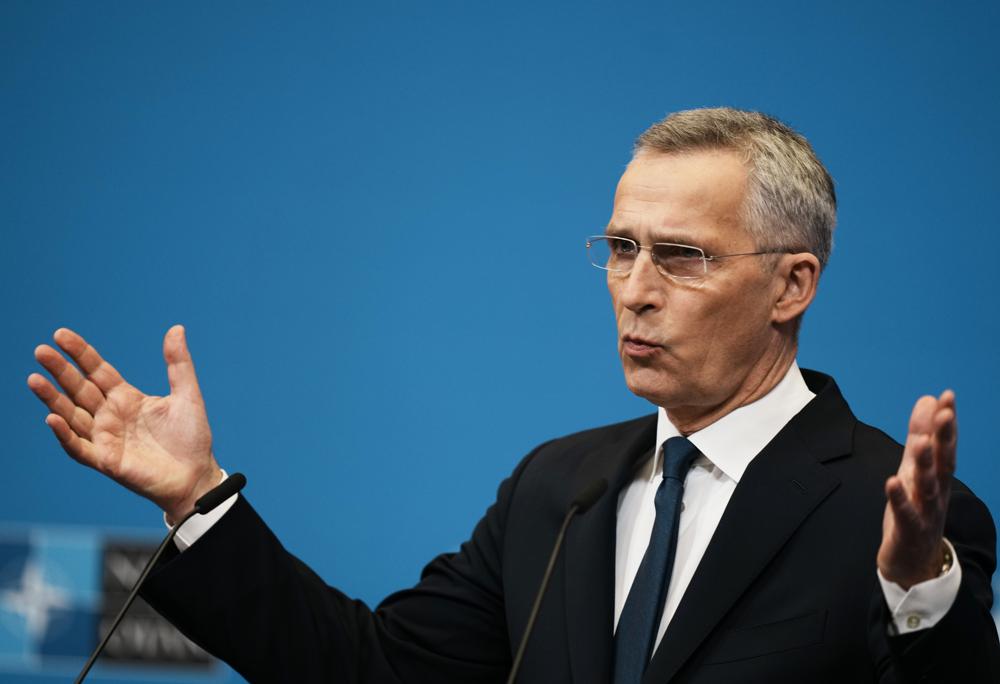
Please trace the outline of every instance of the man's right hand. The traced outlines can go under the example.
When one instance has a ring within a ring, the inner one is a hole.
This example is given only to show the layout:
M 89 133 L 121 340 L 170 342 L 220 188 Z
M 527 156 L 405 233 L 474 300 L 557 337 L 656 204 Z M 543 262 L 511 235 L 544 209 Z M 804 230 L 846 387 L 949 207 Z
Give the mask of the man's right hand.
M 54 333 L 54 341 L 77 365 L 70 363 L 53 346 L 41 345 L 35 349 L 35 358 L 51 375 L 61 388 L 61 393 L 43 374 L 33 373 L 27 378 L 28 386 L 51 412 L 45 420 L 65 451 L 74 459 L 105 474 L 131 490 L 151 500 L 164 510 L 171 523 L 189 512 L 199 497 L 220 483 L 222 473 L 212 454 L 211 435 L 204 404 L 182 326 L 176 325 L 165 334 L 163 348 L 170 387 L 170 396 L 162 397 L 146 395 L 131 385 L 79 335 L 63 327 Z

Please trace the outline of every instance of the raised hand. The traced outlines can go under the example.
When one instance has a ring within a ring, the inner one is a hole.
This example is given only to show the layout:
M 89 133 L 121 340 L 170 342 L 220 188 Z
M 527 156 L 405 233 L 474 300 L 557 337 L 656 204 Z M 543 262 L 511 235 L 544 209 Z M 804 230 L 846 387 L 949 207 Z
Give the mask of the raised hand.
M 212 453 L 210 428 L 183 327 L 178 325 L 171 328 L 164 337 L 163 349 L 171 392 L 165 397 L 146 395 L 130 384 L 78 334 L 63 327 L 54 333 L 54 341 L 77 365 L 71 363 L 53 347 L 41 344 L 35 351 L 35 358 L 51 375 L 61 388 L 61 393 L 43 374 L 33 373 L 27 378 L 28 386 L 51 411 L 45 420 L 65 451 L 74 459 L 105 474 L 131 490 L 151 500 L 163 509 L 170 520 L 177 520 L 192 508 L 195 500 L 219 483 L 222 475 Z
M 888 500 L 883 521 L 883 539 L 876 559 L 883 576 L 906 589 L 915 584 L 938 576 L 942 568 L 944 553 L 943 533 L 953 475 L 956 465 L 957 423 L 954 392 L 948 390 L 939 397 L 924 396 L 917 401 L 912 412 L 902 461 L 897 474 L 887 480 L 885 488 Z

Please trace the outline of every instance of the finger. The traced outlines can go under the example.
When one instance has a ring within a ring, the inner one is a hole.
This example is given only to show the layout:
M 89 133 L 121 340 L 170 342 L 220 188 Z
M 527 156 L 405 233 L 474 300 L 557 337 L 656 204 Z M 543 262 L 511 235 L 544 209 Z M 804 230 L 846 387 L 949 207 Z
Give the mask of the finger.
M 933 417 L 938 405 L 938 399 L 930 395 L 926 395 L 919 398 L 915 404 L 911 414 L 909 425 L 909 434 L 930 434 L 932 430 Z
M 904 460 L 897 474 L 906 491 L 907 495 L 912 498 L 916 496 L 922 478 L 927 470 L 933 466 L 933 459 L 930 453 L 930 440 L 926 434 L 913 434 L 908 437 L 904 452 Z
M 886 482 L 885 488 L 887 499 L 896 520 L 901 526 L 911 529 L 917 525 L 919 517 L 912 503 L 900 478 L 892 475 Z
M 78 334 L 66 328 L 60 328 L 54 334 L 54 340 L 75 362 L 86 376 L 90 380 L 105 394 L 124 381 L 116 369 L 103 359 L 94 348 L 90 345 Z
M 175 325 L 169 329 L 164 338 L 163 353 L 167 365 L 168 379 L 172 394 L 176 394 L 200 401 L 201 395 L 192 358 L 186 342 L 186 335 L 183 326 Z
M 934 418 L 934 452 L 935 466 L 942 477 L 950 477 L 955 473 L 956 457 L 956 448 L 958 444 L 958 423 L 953 409 L 949 408 L 939 412 Z
M 932 422 L 933 428 L 932 434 L 936 440 L 943 444 L 952 445 L 956 440 L 956 436 L 957 428 L 955 411 L 951 407 L 946 407 L 935 412 Z
M 956 469 L 956 452 L 958 432 L 954 393 L 949 391 L 943 394 L 939 404 L 939 409 L 935 414 L 933 421 L 933 440 L 935 464 L 939 479 L 944 483 L 949 482 Z
M 910 417 L 908 433 L 904 447 L 904 451 L 898 474 L 904 479 L 904 483 L 908 489 L 912 489 L 914 485 L 913 481 L 917 458 L 926 447 L 925 441 L 932 430 L 933 416 L 938 403 L 936 398 L 931 396 L 923 396 L 916 401 Z
M 41 374 L 33 373 L 28 378 L 27 382 L 29 387 L 38 398 L 54 413 L 63 418 L 74 432 L 86 438 L 90 439 L 93 423 L 93 418 L 90 413 L 78 406 L 65 395 L 57 391 L 53 385 Z
M 90 467 L 97 468 L 97 454 L 93 444 L 76 434 L 62 417 L 55 414 L 49 414 L 45 421 L 55 435 L 60 444 L 69 456 L 81 463 Z
M 70 399 L 93 415 L 105 400 L 105 396 L 98 387 L 84 377 L 75 366 L 67 361 L 59 352 L 47 345 L 39 345 L 35 350 L 35 358 L 52 376 L 63 389 Z
M 933 514 L 937 509 L 937 500 L 940 494 L 940 489 L 931 442 L 929 439 L 924 441 L 924 447 L 920 452 L 917 458 L 917 468 L 914 474 L 914 490 L 911 497 L 917 511 L 925 516 Z
M 930 435 L 920 432 L 912 432 L 907 435 L 901 463 L 898 474 L 904 477 L 904 480 L 908 481 L 918 466 L 918 461 L 922 453 L 928 448 L 930 441 Z

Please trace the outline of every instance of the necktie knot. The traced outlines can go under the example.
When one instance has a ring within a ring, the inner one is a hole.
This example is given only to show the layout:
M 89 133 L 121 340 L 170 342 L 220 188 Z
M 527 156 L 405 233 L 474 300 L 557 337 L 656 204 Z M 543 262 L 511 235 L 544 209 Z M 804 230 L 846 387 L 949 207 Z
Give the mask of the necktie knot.
M 679 435 L 666 440 L 663 445 L 663 477 L 675 479 L 683 483 L 688 470 L 699 452 L 696 446 L 686 438 Z

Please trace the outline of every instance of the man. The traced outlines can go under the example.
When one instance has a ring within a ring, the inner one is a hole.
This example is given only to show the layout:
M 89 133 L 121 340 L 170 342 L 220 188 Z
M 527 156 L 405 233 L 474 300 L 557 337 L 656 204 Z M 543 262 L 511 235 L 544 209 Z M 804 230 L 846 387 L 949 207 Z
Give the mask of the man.
M 618 324 L 620 353 L 629 389 L 660 407 L 657 415 L 565 437 L 540 446 L 520 463 L 461 551 L 432 560 L 415 588 L 392 595 L 374 612 L 327 586 L 282 547 L 243 498 L 180 531 L 178 548 L 155 572 L 145 597 L 187 633 L 253 681 L 503 682 L 557 530 L 570 501 L 593 482 L 605 478 L 611 490 L 571 526 L 520 673 L 522 682 L 996 682 L 1000 676 L 1000 648 L 989 612 L 996 537 L 988 510 L 953 478 L 957 432 L 954 393 L 917 400 L 904 447 L 855 419 L 831 378 L 797 369 L 797 331 L 829 254 L 836 210 L 832 181 L 804 138 L 767 116 L 727 108 L 676 113 L 644 132 L 618 188 L 606 234 L 587 241 L 594 265 L 606 271 Z M 150 398 L 132 387 L 77 334 L 61 328 L 54 340 L 77 364 L 79 371 L 52 347 L 40 346 L 35 355 L 64 391 L 35 373 L 28 384 L 53 413 L 46 420 L 68 454 L 154 501 L 173 522 L 225 476 L 212 456 L 209 426 L 182 328 L 174 327 L 163 342 L 172 394 Z

